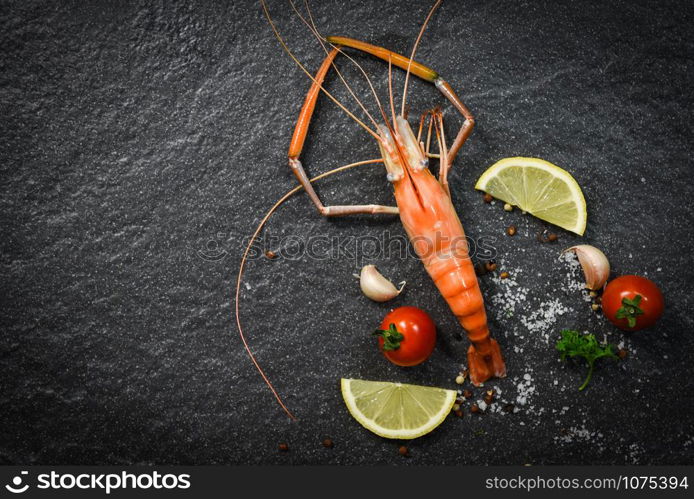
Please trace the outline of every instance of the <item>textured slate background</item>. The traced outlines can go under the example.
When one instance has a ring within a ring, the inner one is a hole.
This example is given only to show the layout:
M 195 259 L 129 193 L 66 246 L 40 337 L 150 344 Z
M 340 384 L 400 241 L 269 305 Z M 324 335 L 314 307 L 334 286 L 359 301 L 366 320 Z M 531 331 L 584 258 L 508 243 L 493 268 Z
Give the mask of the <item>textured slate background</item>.
M 694 456 L 692 369 L 692 188 L 692 10 L 689 2 L 446 2 L 434 17 L 417 57 L 437 69 L 457 89 L 479 121 L 450 178 L 454 200 L 469 236 L 492 238 L 500 266 L 512 273 L 509 282 L 483 278 L 491 325 L 505 352 L 510 377 L 492 382 L 519 412 L 448 418 L 434 433 L 410 443 L 411 459 L 398 457 L 396 444 L 365 432 L 346 412 L 337 387 L 340 376 L 395 380 L 452 387 L 468 343 L 455 338 L 460 330 L 417 260 L 382 256 L 253 260 L 248 267 L 240 309 L 253 350 L 300 421 L 291 423 L 277 406 L 243 351 L 232 321 L 232 290 L 244 240 L 271 204 L 295 184 L 284 159 L 292 127 L 308 82 L 281 50 L 255 2 L 95 4 L 4 2 L 0 8 L 0 143 L 1 401 L 0 462 L 17 464 L 150 463 L 489 463 L 691 463 Z M 546 223 L 484 204 L 472 185 L 485 168 L 503 156 L 539 156 L 567 168 L 583 187 L 589 210 L 588 230 L 582 239 L 561 231 L 558 245 L 541 245 L 534 238 Z M 557 259 L 560 249 L 582 241 L 604 248 L 616 272 L 646 274 L 661 285 L 667 301 L 666 315 L 655 330 L 625 336 L 593 313 L 577 288 L 577 269 Z M 363 263 L 374 263 L 395 280 L 408 279 L 408 288 L 393 304 L 425 307 L 439 324 L 439 347 L 426 365 L 404 371 L 383 361 L 368 334 L 389 307 L 365 300 L 351 275 Z M 321 32 L 358 37 L 407 53 L 431 2 L 330 2 L 312 5 Z M 290 200 L 269 223 L 265 243 L 284 254 L 309 236 L 374 237 L 403 235 L 398 220 L 383 218 L 321 219 L 303 194 Z M 303 159 L 311 174 L 378 154 L 374 143 L 333 105 L 322 99 Z M 589 390 L 577 393 L 584 367 L 559 363 L 552 344 L 562 326 L 590 330 L 630 350 L 625 362 L 601 364 Z M 326 203 L 393 202 L 381 167 L 371 165 L 322 182 L 318 188 Z M 284 2 L 271 1 L 271 10 L 289 44 L 312 71 L 319 65 L 321 50 Z M 415 81 L 409 99 L 413 116 L 434 105 L 444 106 L 451 129 L 459 119 L 431 86 Z M 385 96 L 385 65 L 357 55 Z M 375 109 L 356 73 L 343 62 L 345 73 Z M 348 103 L 348 97 L 333 76 L 327 86 Z M 516 238 L 503 235 L 510 222 L 520 227 Z M 336 442 L 332 451 L 319 445 L 326 435 Z M 278 442 L 289 442 L 290 453 L 278 453 Z

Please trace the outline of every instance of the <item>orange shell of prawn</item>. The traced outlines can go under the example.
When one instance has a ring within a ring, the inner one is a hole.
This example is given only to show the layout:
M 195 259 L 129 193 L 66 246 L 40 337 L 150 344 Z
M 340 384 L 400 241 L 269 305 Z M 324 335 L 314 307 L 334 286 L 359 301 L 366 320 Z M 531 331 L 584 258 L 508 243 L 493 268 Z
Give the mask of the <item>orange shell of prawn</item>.
M 417 254 L 443 297 L 466 332 L 471 343 L 467 355 L 471 381 L 477 386 L 493 376 L 502 377 L 507 373 L 498 343 L 490 335 L 483 298 L 469 253 L 464 230 L 447 191 L 426 166 L 427 162 L 421 153 L 409 126 L 404 119 L 398 117 L 395 128 L 396 138 L 386 134 L 385 141 L 392 140 L 392 147 L 383 147 L 384 163 L 392 169 L 401 167 L 402 175 L 396 175 L 393 184 L 401 220 Z

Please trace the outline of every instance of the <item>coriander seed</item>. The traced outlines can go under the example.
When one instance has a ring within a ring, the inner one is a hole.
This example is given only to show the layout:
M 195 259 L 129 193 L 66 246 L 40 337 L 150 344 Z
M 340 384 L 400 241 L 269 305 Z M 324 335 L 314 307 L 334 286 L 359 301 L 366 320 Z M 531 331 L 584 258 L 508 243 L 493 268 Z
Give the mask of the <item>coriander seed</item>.
M 482 276 L 486 274 L 488 272 L 485 264 L 483 263 L 479 263 L 475 265 L 474 269 L 477 276 Z

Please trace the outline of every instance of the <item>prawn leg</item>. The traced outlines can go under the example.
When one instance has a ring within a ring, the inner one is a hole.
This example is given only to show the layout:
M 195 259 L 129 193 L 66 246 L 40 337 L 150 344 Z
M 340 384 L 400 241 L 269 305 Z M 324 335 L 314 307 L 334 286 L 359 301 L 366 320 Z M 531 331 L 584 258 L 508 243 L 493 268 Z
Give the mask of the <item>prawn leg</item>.
M 414 60 L 410 62 L 409 58 L 391 51 L 387 49 L 354 39 L 344 37 L 330 36 L 325 39 L 333 45 L 350 47 L 370 54 L 405 70 L 409 69 L 411 73 L 420 78 L 433 83 L 436 87 L 453 105 L 463 117 L 464 121 L 453 142 L 448 153 L 447 164 L 443 174 L 442 182 L 446 183 L 446 177 L 449 169 L 460 149 L 470 135 L 475 124 L 475 120 L 472 114 L 448 83 L 434 70 Z
M 398 208 L 396 207 L 371 204 L 367 205 L 341 205 L 325 206 L 320 199 L 312 185 L 299 158 L 303 149 L 309 127 L 315 108 L 316 103 L 321 87 L 326 75 L 339 51 L 334 49 L 327 55 L 319 69 L 307 94 L 294 130 L 288 153 L 289 166 L 301 185 L 305 190 L 321 215 L 326 216 L 340 216 L 354 214 L 398 214 Z

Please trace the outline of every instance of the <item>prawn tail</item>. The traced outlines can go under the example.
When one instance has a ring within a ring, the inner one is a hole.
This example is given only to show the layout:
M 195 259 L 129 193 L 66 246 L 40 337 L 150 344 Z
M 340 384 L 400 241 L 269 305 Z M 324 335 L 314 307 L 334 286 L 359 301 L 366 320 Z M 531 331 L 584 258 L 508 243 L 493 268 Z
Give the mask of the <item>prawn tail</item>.
M 492 377 L 506 377 L 506 367 L 497 341 L 491 338 L 484 307 L 481 303 L 481 292 L 476 284 L 475 290 L 479 295 L 479 305 L 475 305 L 477 301 L 468 299 L 470 307 L 457 317 L 460 323 L 466 331 L 471 344 L 468 350 L 467 355 L 469 374 L 471 381 L 476 387 Z
M 489 337 L 485 341 L 477 343 L 472 343 L 469 348 L 467 354 L 469 374 L 471 381 L 476 387 L 492 377 L 506 377 L 506 367 L 497 341 Z
M 491 338 L 482 294 L 469 256 L 465 252 L 451 258 L 441 258 L 439 252 L 436 258 L 425 259 L 425 265 L 435 284 L 447 302 L 451 310 L 467 334 L 471 344 L 467 354 L 468 366 L 471 382 L 476 386 L 493 377 L 506 377 L 506 367 L 497 341 Z

